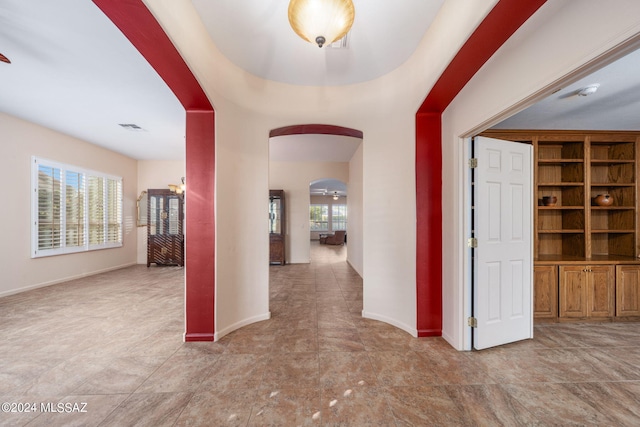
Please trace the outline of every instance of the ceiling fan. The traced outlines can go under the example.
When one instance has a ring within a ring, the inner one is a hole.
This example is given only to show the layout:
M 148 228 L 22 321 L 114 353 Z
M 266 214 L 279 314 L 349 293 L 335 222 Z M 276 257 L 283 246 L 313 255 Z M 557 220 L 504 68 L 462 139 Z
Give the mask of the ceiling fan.
M 11 63 L 11 62 L 7 57 L 2 54 L 0 54 L 0 61 L 3 62 L 7 63 Z

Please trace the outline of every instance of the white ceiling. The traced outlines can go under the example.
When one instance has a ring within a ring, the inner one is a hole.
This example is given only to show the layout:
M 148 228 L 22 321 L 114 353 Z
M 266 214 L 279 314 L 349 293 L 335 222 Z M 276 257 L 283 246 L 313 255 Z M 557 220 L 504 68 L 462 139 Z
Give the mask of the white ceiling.
M 0 0 L 0 52 L 12 60 L 11 64 L 0 63 L 0 111 L 139 159 L 184 159 L 185 114 L 177 99 L 136 50 L 90 0 Z M 288 27 L 285 0 L 193 0 L 219 49 L 240 66 L 261 77 L 294 84 L 317 85 L 342 85 L 375 78 L 396 68 L 412 53 L 443 0 L 404 0 L 397 2 L 382 0 L 355 0 L 356 16 L 348 50 L 334 51 L 305 43 Z M 503 123 L 501 127 L 518 127 L 640 129 L 638 105 L 640 82 L 637 63 L 627 64 L 623 58 L 614 71 L 606 71 L 584 81 L 601 83 L 599 91 L 591 97 L 568 96 L 582 83 L 565 88 L 547 100 Z M 140 126 L 144 130 L 137 132 L 128 131 L 118 125 L 130 123 Z
M 333 196 L 334 194 L 339 197 L 343 197 L 347 195 L 347 187 L 345 183 L 339 180 L 333 179 L 321 179 L 310 183 L 310 195 L 315 196 Z
M 395 69 L 411 56 L 445 0 L 353 0 L 355 11 L 355 20 L 348 37 L 348 49 L 320 48 L 305 41 L 295 34 L 288 22 L 288 2 L 283 0 L 245 0 L 241 1 L 207 0 L 191 0 L 216 45 L 225 56 L 241 68 L 257 76 L 267 79 L 291 84 L 316 86 L 329 85 L 345 85 L 375 79 Z
M 185 112 L 171 91 L 146 61 L 104 14 L 90 0 L 0 0 L 0 51 L 11 60 L 11 64 L 0 63 L 0 111 L 107 148 L 137 159 L 184 159 Z M 119 124 L 137 124 L 143 131 L 133 132 L 122 128 Z
M 640 50 L 636 50 L 623 58 L 561 89 L 552 95 L 493 127 L 505 129 L 563 129 L 598 130 L 640 130 Z M 579 96 L 577 91 L 593 84 L 600 84 L 596 93 L 586 96 Z

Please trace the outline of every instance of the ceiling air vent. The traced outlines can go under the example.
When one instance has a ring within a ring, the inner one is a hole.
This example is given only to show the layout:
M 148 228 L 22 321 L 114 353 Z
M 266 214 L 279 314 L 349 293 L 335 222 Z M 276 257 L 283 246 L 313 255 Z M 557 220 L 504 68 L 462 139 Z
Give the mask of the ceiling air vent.
M 330 44 L 326 45 L 328 48 L 335 49 L 344 49 L 348 48 L 348 42 L 349 34 L 351 33 L 347 33 L 344 37 Z
M 127 130 L 137 132 L 141 132 L 145 130 L 139 126 L 135 124 L 120 124 L 118 125 Z

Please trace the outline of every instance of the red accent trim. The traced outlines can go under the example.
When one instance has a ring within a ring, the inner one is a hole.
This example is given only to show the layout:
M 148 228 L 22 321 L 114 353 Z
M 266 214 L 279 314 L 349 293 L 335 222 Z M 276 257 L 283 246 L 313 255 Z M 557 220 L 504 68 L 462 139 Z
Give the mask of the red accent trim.
M 214 335 L 212 334 L 202 334 L 195 333 L 191 334 L 185 334 L 184 341 L 187 342 L 199 342 L 210 341 L 214 341 Z
M 198 82 L 171 41 L 157 21 L 141 0 L 92 0 L 122 32 L 156 71 L 174 93 L 185 109 L 197 109 L 212 110 L 212 106 Z
M 416 114 L 416 195 L 417 223 L 416 266 L 417 324 L 418 336 L 428 336 L 441 335 L 442 325 L 442 215 L 440 203 L 442 192 L 442 143 L 441 114 L 467 83 L 484 64 L 504 43 L 546 0 L 500 0 L 474 32 L 456 55 L 434 86 Z
M 482 66 L 530 16 L 534 14 L 547 0 L 501 0 L 495 6 L 470 37 L 453 59 L 438 80 L 419 109 L 417 113 L 434 112 L 443 112 L 455 97 Z
M 331 125 L 317 124 L 306 124 L 304 125 L 293 125 L 271 130 L 269 136 L 270 137 L 303 134 L 323 134 L 353 137 L 363 139 L 363 132 L 358 130 L 354 129 Z
M 195 337 L 209 336 L 213 337 L 214 332 L 215 284 L 215 197 L 215 128 L 214 111 L 188 111 L 186 131 L 187 142 L 186 151 L 186 182 L 187 186 L 186 199 L 186 287 L 185 303 L 186 307 L 186 338 L 196 341 Z
M 186 198 L 186 234 L 185 247 L 186 293 L 185 301 L 186 321 L 185 341 L 212 341 L 214 336 L 215 255 L 214 250 L 215 235 L 214 198 L 215 176 L 215 117 L 213 109 L 204 92 L 186 64 L 161 27 L 141 0 L 94 0 L 94 2 L 133 44 L 171 89 L 186 110 L 186 183 L 188 187 Z
M 441 335 L 442 322 L 442 211 L 440 202 L 442 198 L 442 153 L 440 141 L 441 135 L 441 118 L 439 113 L 416 114 L 416 223 L 417 231 L 416 262 L 417 324 L 418 336 L 427 336 Z

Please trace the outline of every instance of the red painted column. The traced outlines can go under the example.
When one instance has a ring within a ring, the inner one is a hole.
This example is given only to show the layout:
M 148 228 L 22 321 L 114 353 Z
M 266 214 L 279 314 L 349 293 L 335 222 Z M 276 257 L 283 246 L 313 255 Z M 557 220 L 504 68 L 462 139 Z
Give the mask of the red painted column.
M 213 341 L 215 330 L 214 318 L 215 264 L 215 229 L 214 204 L 215 163 L 214 110 L 188 110 L 186 121 L 186 225 L 185 248 L 186 285 L 185 300 L 186 322 L 185 341 Z
M 441 207 L 442 181 L 441 113 L 416 113 L 416 184 L 417 236 L 416 290 L 417 294 L 417 327 L 418 337 L 442 336 L 442 211 Z

